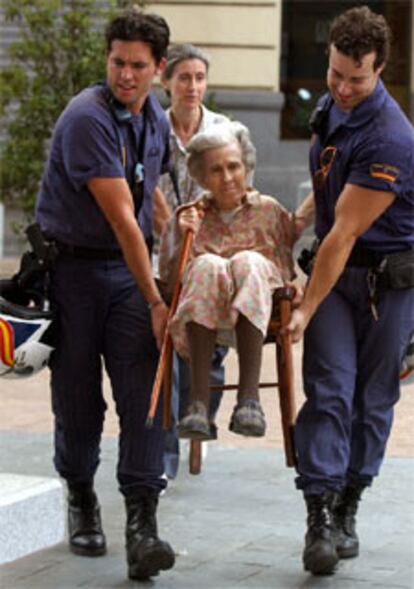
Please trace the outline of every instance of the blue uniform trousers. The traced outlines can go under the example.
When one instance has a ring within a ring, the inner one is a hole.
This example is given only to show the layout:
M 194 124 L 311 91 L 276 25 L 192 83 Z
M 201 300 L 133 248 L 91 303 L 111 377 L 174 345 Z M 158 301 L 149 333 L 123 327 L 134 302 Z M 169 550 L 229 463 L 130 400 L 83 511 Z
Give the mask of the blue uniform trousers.
M 392 290 L 377 290 L 378 322 L 374 319 L 370 309 L 367 282 L 367 268 L 347 267 L 334 288 L 318 309 L 305 332 L 303 370 L 306 401 L 299 413 L 295 430 L 295 440 L 298 456 L 298 468 L 297 487 L 304 490 L 305 495 L 323 493 L 326 489 L 339 490 L 348 482 L 369 486 L 378 473 L 384 454 L 393 419 L 393 406 L 398 401 L 400 392 L 399 373 L 403 356 L 414 328 L 414 289 Z
M 99 464 L 99 449 L 106 407 L 102 391 L 102 360 L 109 377 L 119 419 L 120 430 L 117 475 L 121 492 L 128 494 L 144 487 L 160 491 L 166 486 L 161 476 L 163 471 L 164 434 L 161 421 L 161 405 L 158 409 L 154 427 L 149 430 L 144 427 L 158 359 L 158 353 L 152 331 L 148 307 L 133 278 L 121 257 L 115 260 L 89 260 L 60 256 L 52 280 L 52 297 L 58 311 L 58 343 L 51 360 L 52 405 L 55 418 L 55 467 L 61 476 L 71 482 L 83 482 L 92 480 Z

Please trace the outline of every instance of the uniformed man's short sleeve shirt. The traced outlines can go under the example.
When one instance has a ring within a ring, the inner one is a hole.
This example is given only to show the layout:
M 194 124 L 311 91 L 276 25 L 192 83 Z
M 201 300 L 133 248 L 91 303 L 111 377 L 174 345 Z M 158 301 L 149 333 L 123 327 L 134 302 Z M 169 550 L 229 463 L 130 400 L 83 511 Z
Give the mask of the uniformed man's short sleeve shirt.
M 321 240 L 328 233 L 334 222 L 336 202 L 347 183 L 378 191 L 392 192 L 397 196 L 392 204 L 359 239 L 362 245 L 371 249 L 381 251 L 395 251 L 414 246 L 414 129 L 396 102 L 388 93 L 380 79 L 375 89 L 369 97 L 349 113 L 341 115 L 332 100 L 328 103 L 327 97 L 323 97 L 328 113 L 326 123 L 317 136 L 310 153 L 310 165 L 313 178 L 320 174 L 319 170 L 323 169 L 326 175 L 321 186 L 314 182 L 314 190 L 316 206 L 316 233 Z M 335 147 L 335 155 L 330 165 L 324 167 L 323 154 L 324 149 Z
M 36 215 L 45 234 L 65 243 L 84 247 L 103 248 L 119 248 L 112 230 L 87 187 L 88 180 L 95 177 L 106 178 L 125 178 L 131 188 L 135 178 L 135 167 L 141 157 L 144 169 L 143 200 L 138 219 L 145 237 L 149 238 L 152 233 L 152 194 L 160 175 L 169 169 L 169 126 L 161 107 L 152 95 L 148 97 L 142 112 L 121 123 L 116 119 L 108 101 L 108 88 L 103 85 L 96 85 L 83 91 L 71 100 L 57 122 L 52 140 L 50 155 L 44 174 L 37 202 Z

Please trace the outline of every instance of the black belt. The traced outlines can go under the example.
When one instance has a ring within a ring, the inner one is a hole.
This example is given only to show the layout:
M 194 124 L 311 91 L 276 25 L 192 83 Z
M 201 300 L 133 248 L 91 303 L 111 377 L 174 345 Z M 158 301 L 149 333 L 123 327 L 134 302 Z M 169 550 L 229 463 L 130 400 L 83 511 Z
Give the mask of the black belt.
M 382 261 L 384 257 L 384 253 L 372 250 L 370 250 L 358 245 L 355 245 L 346 263 L 346 266 L 368 267 L 377 267 Z
M 384 258 L 384 253 L 368 249 L 358 244 L 353 248 L 349 257 L 346 263 L 346 266 L 368 267 L 366 268 L 376 267 L 380 264 Z M 312 244 L 311 249 L 306 249 L 302 251 L 298 260 L 299 265 L 305 273 L 309 274 L 311 268 L 310 266 L 322 242 L 316 238 Z
M 99 260 L 111 260 L 120 258 L 123 254 L 121 250 L 92 248 L 77 246 L 66 244 L 59 242 L 55 242 L 58 250 L 60 254 L 82 259 Z
M 54 242 L 60 254 L 82 259 L 99 260 L 112 260 L 121 258 L 123 256 L 123 252 L 119 249 L 110 249 L 92 248 L 72 245 L 63 243 L 55 240 Z M 145 240 L 150 255 L 151 255 L 153 244 L 153 237 L 151 236 Z

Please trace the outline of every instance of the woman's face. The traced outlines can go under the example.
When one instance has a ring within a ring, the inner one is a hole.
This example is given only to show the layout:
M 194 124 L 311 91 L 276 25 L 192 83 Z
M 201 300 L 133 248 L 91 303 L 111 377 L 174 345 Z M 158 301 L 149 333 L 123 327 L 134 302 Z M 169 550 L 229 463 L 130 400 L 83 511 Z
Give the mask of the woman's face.
M 176 107 L 192 109 L 198 107 L 202 101 L 206 91 L 207 85 L 207 69 L 205 63 L 198 59 L 188 59 L 180 62 L 175 66 L 172 76 L 169 80 L 164 81 L 164 87 L 170 92 L 171 98 L 171 104 L 173 108 Z
M 237 141 L 224 146 L 206 150 L 203 154 L 203 172 L 202 183 L 205 188 L 211 192 L 219 208 L 223 210 L 229 210 L 239 205 L 247 189 L 246 173 L 246 169 L 242 160 L 242 155 L 239 143 Z

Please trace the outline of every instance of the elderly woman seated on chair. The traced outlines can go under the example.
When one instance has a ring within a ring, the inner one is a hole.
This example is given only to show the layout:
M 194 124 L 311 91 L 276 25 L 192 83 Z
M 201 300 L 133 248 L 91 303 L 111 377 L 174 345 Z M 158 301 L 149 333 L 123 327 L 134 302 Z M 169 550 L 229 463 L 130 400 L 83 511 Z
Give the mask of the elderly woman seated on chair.
M 262 348 L 271 313 L 273 291 L 293 278 L 292 239 L 292 221 L 288 212 L 272 197 L 263 195 L 248 186 L 248 177 L 255 165 L 255 149 L 251 142 L 248 129 L 239 123 L 229 122 L 214 126 L 194 136 L 188 144 L 188 167 L 190 174 L 207 192 L 195 203 L 178 208 L 168 225 L 161 241 L 160 260 L 161 279 L 170 284 L 176 277 L 180 246 L 188 230 L 195 232 L 188 264 L 183 277 L 181 294 L 176 312 L 169 326 L 175 349 L 190 361 L 191 385 L 190 401 L 185 415 L 179 423 L 179 437 L 204 440 L 209 437 L 208 407 L 209 391 L 209 371 L 215 342 L 227 345 L 236 344 L 239 362 L 239 382 L 237 402 L 231 417 L 229 430 L 247 436 L 261 436 L 265 434 L 266 424 L 258 393 Z

